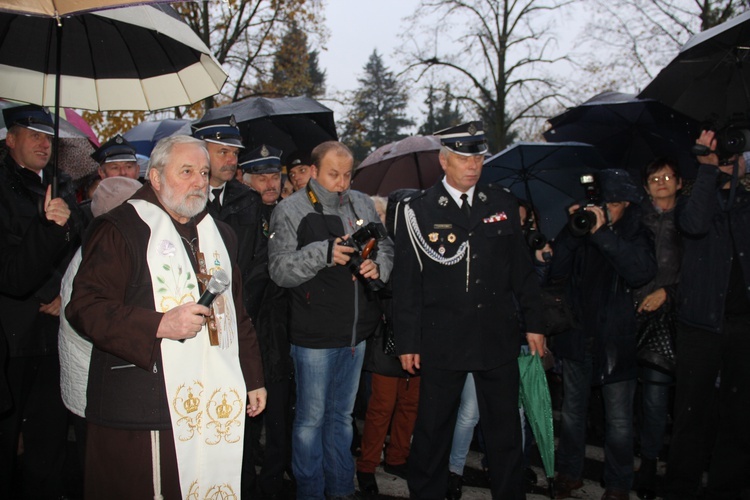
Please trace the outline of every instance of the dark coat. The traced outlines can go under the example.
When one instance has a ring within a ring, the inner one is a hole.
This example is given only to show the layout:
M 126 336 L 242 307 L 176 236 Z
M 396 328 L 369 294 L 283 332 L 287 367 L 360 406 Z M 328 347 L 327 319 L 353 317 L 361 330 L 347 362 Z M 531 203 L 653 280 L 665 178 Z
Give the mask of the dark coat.
M 402 205 L 397 216 L 396 249 L 392 279 L 396 348 L 400 354 L 420 354 L 422 364 L 451 370 L 488 370 L 516 360 L 519 354 L 520 322 L 513 296 L 517 297 L 530 332 L 545 333 L 541 318 L 541 307 L 539 285 L 521 229 L 517 199 L 501 186 L 479 184 L 475 189 L 470 219 L 464 214 L 445 189 L 441 181 Z M 422 243 L 413 243 L 407 225 L 407 205 L 415 215 Z M 444 258 L 454 257 L 462 244 L 468 244 L 468 252 L 451 266 L 438 262 L 425 253 Z
M 76 205 L 73 190 L 65 174 L 59 174 L 59 195 L 65 199 L 72 212 L 66 227 L 59 226 L 45 218 L 42 208 L 51 173 L 50 166 L 44 169 L 44 182 L 32 171 L 22 168 L 7 154 L 0 165 L 0 284 L 0 322 L 7 338 L 10 357 L 57 354 L 57 343 L 58 317 L 39 313 L 40 304 L 50 302 L 59 295 L 61 279 L 73 254 L 80 242 L 81 218 Z
M 584 361 L 588 355 L 593 357 L 592 384 L 597 385 L 636 378 L 637 373 L 636 346 L 636 321 L 632 290 L 646 284 L 656 275 L 657 267 L 651 233 L 641 222 L 639 206 L 630 204 L 622 219 L 612 226 L 604 226 L 594 233 L 580 237 L 572 236 L 566 225 L 555 240 L 549 280 L 567 280 L 568 295 L 579 324 L 569 331 L 556 336 L 554 350 L 557 356 L 577 361 Z
M 243 290 L 243 301 L 246 310 L 255 322 L 263 293 L 262 287 L 254 286 L 255 281 L 267 279 L 267 256 L 265 238 L 263 234 L 262 207 L 262 200 L 259 194 L 235 179 L 226 182 L 221 210 L 217 211 L 212 203 L 208 203 L 208 211 L 211 216 L 229 225 L 234 231 L 237 237 L 239 247 L 238 264 L 242 274 Z
M 745 285 L 750 283 L 750 194 L 740 184 L 737 188 L 735 200 L 728 209 L 723 208 L 729 191 L 720 189 L 719 170 L 712 165 L 700 165 L 697 177 L 689 197 L 681 201 L 676 208 L 677 225 L 683 236 L 684 251 L 680 284 L 678 290 L 678 320 L 695 327 L 719 333 L 723 326 L 723 320 L 733 258 L 738 258 Z
M 655 246 L 655 252 L 658 268 L 656 276 L 646 285 L 634 291 L 634 297 L 638 305 L 647 295 L 660 288 L 664 288 L 667 294 L 667 300 L 666 307 L 673 309 L 676 303 L 677 284 L 679 280 L 682 257 L 682 240 L 675 223 L 675 210 L 661 211 L 657 210 L 649 199 L 642 204 L 642 220 L 645 226 L 652 232 Z

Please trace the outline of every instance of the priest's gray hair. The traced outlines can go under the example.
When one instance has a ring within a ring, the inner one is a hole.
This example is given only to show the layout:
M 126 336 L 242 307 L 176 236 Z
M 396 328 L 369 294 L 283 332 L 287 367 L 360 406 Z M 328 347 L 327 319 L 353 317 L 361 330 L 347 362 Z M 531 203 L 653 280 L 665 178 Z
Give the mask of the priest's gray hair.
M 205 141 L 186 135 L 174 135 L 162 139 L 157 143 L 152 152 L 150 158 L 146 178 L 148 179 L 150 170 L 154 169 L 162 176 L 165 167 L 169 161 L 173 149 L 176 145 L 191 144 L 197 145 L 202 149 L 206 156 L 207 160 L 210 165 L 210 158 L 207 150 Z

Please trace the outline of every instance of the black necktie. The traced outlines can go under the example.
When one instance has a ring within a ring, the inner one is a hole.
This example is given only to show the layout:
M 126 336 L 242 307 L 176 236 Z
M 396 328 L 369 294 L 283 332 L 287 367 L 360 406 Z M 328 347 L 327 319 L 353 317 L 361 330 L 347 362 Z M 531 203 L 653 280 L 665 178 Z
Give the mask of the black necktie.
M 470 216 L 471 209 L 470 205 L 468 201 L 468 195 L 467 193 L 463 193 L 460 197 L 462 201 L 461 209 L 464 214 L 469 218 Z
M 212 203 L 216 210 L 219 211 L 221 210 L 221 206 L 220 197 L 223 190 L 223 187 L 220 188 L 212 189 L 212 193 L 214 197 Z

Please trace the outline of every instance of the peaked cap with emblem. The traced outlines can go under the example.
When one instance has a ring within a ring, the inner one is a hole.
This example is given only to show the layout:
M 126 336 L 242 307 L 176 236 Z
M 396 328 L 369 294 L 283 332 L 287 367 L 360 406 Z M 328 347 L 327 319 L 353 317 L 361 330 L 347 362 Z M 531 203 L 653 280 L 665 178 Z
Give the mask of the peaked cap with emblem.
M 201 121 L 191 125 L 192 133 L 193 137 L 217 144 L 227 145 L 233 147 L 244 148 L 240 131 L 237 125 L 234 115 Z
M 103 144 L 91 154 L 91 157 L 101 165 L 112 162 L 137 162 L 136 150 L 122 135 L 118 134 Z
M 452 152 L 465 156 L 482 155 L 486 153 L 488 149 L 482 123 L 481 121 L 473 121 L 436 132 L 433 134 L 440 139 L 442 145 Z
M 312 163 L 310 153 L 310 151 L 301 150 L 297 150 L 290 155 L 287 161 L 287 170 L 290 171 L 295 167 L 304 166 L 310 166 Z
M 27 105 L 17 106 L 3 109 L 3 115 L 6 126 L 9 130 L 11 126 L 16 125 L 48 135 L 54 135 L 54 123 L 51 114 L 47 108 L 32 104 Z
M 281 173 L 281 159 L 282 151 L 273 147 L 264 144 L 259 147 L 243 155 L 239 161 L 239 167 L 245 173 L 254 174 Z

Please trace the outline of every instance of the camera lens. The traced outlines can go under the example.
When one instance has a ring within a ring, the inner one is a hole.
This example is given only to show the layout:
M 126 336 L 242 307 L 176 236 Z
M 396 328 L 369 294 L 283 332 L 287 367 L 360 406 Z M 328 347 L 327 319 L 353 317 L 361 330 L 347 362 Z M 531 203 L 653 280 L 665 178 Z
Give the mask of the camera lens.
M 596 222 L 596 215 L 589 211 L 585 211 L 582 207 L 578 210 L 569 216 L 569 231 L 575 236 L 583 236 L 589 233 L 595 224 Z

